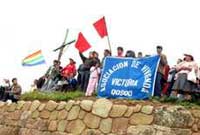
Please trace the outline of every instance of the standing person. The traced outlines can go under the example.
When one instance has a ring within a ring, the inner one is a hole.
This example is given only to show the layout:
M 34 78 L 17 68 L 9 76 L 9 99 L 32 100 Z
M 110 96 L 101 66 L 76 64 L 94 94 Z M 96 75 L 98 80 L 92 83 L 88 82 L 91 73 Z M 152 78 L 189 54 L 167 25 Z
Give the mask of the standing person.
M 92 67 L 91 67 L 90 71 L 90 75 L 89 82 L 87 88 L 87 92 L 86 90 L 85 96 L 92 96 L 92 95 L 94 92 L 97 86 L 99 78 L 100 72 L 100 64 L 97 62 L 96 61 Z
M 164 80 L 163 82 L 165 74 L 165 70 L 164 70 L 165 68 L 168 64 L 166 55 L 165 55 L 162 53 L 163 49 L 163 48 L 164 47 L 160 46 L 155 47 L 157 48 L 157 55 L 161 56 L 160 57 L 160 61 L 157 74 L 156 79 L 155 87 L 154 96 L 156 96 L 160 97 L 161 96 Z
M 96 51 L 93 51 L 93 55 L 94 63 L 93 64 L 97 62 L 97 64 L 98 62 L 100 66 L 100 62 L 99 55 Z
M 102 60 L 101 63 L 101 68 L 103 65 L 104 61 L 106 57 L 111 56 L 111 54 L 110 50 L 106 49 L 104 51 L 104 55 Z
M 131 50 L 128 50 L 126 53 L 125 57 L 134 58 L 135 58 L 135 52 Z
M 172 89 L 173 86 L 175 81 L 175 76 L 177 71 L 176 70 L 176 66 L 177 65 L 182 62 L 182 59 L 178 59 L 176 64 L 175 66 L 174 64 L 174 66 L 170 68 L 168 75 L 167 81 L 167 85 L 165 85 L 165 87 L 163 89 L 163 94 L 168 95 L 166 96 L 170 96 Z
M 124 57 L 123 54 L 124 54 L 124 50 L 123 47 L 117 47 L 117 57 Z
M 142 52 L 138 52 L 138 53 L 137 57 L 140 58 L 144 57 L 143 56 Z
M 83 63 L 83 64 L 80 65 L 79 68 L 78 72 L 80 73 L 78 77 L 79 78 L 79 82 L 81 90 L 84 92 L 86 91 L 89 80 L 90 74 L 90 69 L 92 66 L 94 62 L 94 56 L 92 51 L 91 53 L 90 51 L 89 56 L 88 58 L 83 55 L 83 54 L 79 52 L 79 54 Z
M 82 88 L 82 78 L 84 74 L 84 69 L 83 71 L 84 67 L 84 64 L 82 64 L 84 63 L 80 64 L 77 71 L 78 73 L 77 79 L 78 83 L 78 87 L 79 85 L 81 90 L 82 90 L 81 86 Z
M 177 77 L 174 84 L 172 88 L 173 92 L 172 91 L 172 96 L 178 96 L 178 94 L 184 94 L 186 100 L 190 100 L 191 99 L 191 95 L 189 95 L 190 92 L 196 88 L 198 75 L 198 66 L 196 62 L 194 62 L 194 59 L 192 55 L 186 54 L 185 55 L 184 61 L 180 63 L 176 66 L 176 70 L 177 72 L 176 77 Z
M 13 78 L 12 80 L 12 84 L 13 83 L 11 87 L 11 91 L 8 93 L 6 93 L 4 101 L 6 101 L 10 99 L 12 102 L 17 102 L 20 98 L 22 90 L 21 86 L 18 84 L 17 78 Z

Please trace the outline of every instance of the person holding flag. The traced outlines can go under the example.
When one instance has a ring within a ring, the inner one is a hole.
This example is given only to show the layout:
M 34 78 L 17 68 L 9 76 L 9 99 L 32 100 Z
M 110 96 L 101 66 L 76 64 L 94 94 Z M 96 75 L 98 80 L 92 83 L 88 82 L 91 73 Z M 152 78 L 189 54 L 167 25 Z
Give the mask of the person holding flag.
M 78 49 L 80 57 L 81 57 L 83 64 L 79 66 L 78 73 L 79 73 L 78 77 L 78 81 L 81 89 L 82 90 L 85 92 L 87 88 L 90 75 L 90 69 L 94 63 L 94 62 L 98 61 L 99 64 L 100 62 L 99 58 L 98 60 L 98 55 L 95 55 L 98 53 L 90 52 L 88 58 L 83 55 L 83 51 L 84 52 L 91 48 L 91 46 L 87 39 L 85 37 L 83 33 L 81 32 L 79 32 L 77 40 L 75 44 L 75 47 Z M 107 36 L 109 48 L 110 54 L 111 52 L 111 48 L 108 34 L 105 19 L 105 17 L 103 17 L 96 21 L 97 22 L 93 23 L 93 27 L 96 31 L 100 37 L 102 39 Z
M 79 72 L 83 73 L 80 75 L 80 77 L 81 79 L 79 83 L 80 83 L 80 86 L 81 90 L 85 92 L 87 88 L 90 75 L 90 69 L 92 66 L 94 62 L 94 56 L 92 51 L 91 53 L 90 51 L 89 56 L 88 58 L 84 56 L 80 51 L 79 53 L 80 57 L 83 63 L 79 69 Z

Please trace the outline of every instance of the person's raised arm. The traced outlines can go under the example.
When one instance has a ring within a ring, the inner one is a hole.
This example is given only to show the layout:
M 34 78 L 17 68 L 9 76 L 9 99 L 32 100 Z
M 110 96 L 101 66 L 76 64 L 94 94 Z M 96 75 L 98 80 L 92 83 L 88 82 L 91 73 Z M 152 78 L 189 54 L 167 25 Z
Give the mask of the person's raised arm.
M 81 59 L 83 62 L 84 63 L 87 58 L 80 52 L 79 53 L 79 54 L 81 58 Z

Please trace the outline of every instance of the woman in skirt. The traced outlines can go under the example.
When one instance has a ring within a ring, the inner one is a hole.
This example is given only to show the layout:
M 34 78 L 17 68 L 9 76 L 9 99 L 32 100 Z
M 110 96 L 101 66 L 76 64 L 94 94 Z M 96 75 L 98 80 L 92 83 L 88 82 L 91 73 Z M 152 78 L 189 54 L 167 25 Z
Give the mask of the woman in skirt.
M 184 61 L 177 65 L 176 68 L 177 71 L 176 78 L 175 82 L 172 88 L 173 92 L 172 91 L 172 96 L 176 96 L 181 95 L 183 94 L 185 99 L 188 100 L 192 99 L 190 94 L 196 87 L 197 80 L 198 68 L 197 64 L 194 61 L 194 59 L 192 55 L 186 54 L 185 55 Z

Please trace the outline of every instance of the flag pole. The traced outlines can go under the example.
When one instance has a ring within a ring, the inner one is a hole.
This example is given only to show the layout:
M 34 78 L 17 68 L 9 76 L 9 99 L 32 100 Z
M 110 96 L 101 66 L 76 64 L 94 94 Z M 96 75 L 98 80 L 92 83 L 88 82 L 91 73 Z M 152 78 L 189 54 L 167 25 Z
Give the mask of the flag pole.
M 106 23 L 107 34 L 108 33 L 107 38 L 109 49 L 112 56 L 112 50 L 110 42 L 110 40 L 108 30 L 107 25 Z M 106 22 L 106 17 L 105 19 L 105 24 Z
M 109 47 L 109 49 L 112 56 L 112 51 L 110 42 L 109 35 L 108 33 L 107 39 Z

